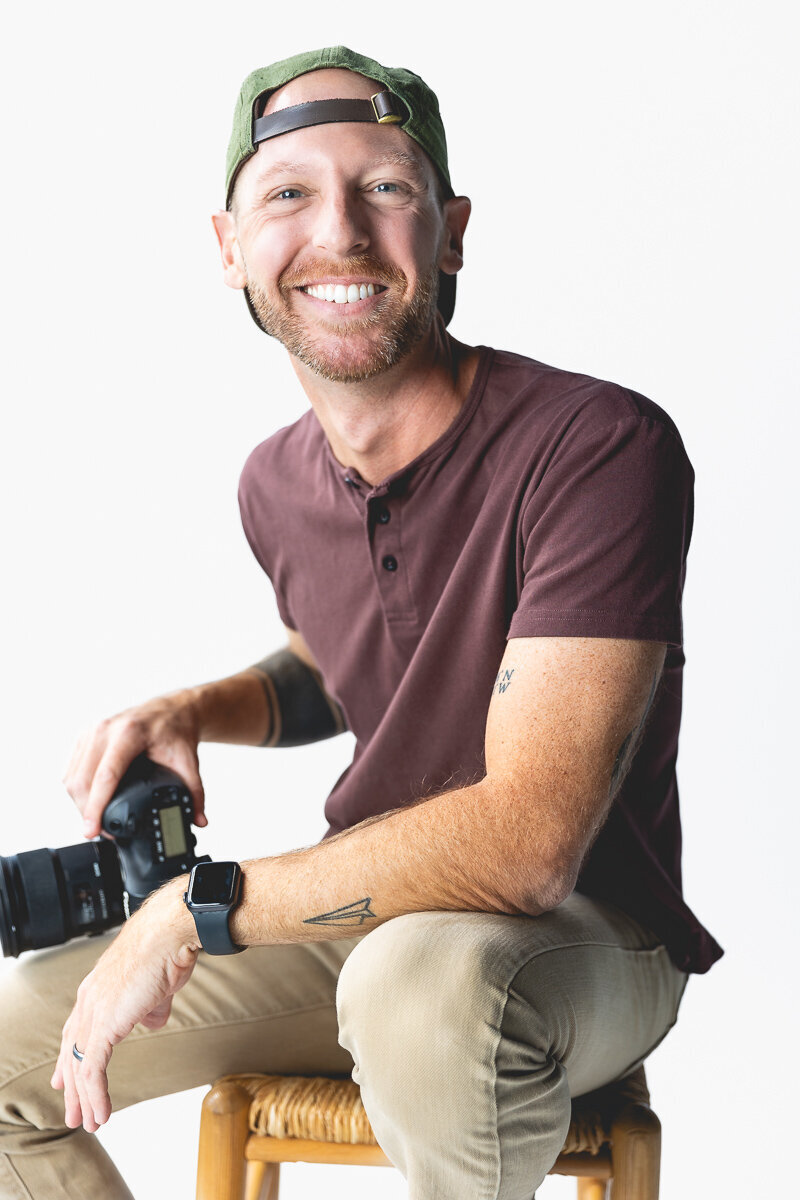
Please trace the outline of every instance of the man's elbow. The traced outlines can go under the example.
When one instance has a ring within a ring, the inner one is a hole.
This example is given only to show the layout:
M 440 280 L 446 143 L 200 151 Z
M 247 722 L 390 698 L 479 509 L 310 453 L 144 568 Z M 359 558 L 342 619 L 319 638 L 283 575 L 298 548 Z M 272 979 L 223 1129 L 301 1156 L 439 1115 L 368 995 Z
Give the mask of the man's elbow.
M 545 864 L 540 861 L 534 870 L 522 873 L 518 879 L 507 881 L 499 898 L 498 910 L 509 915 L 522 915 L 537 916 L 556 908 L 570 896 L 577 882 L 578 866 L 573 864 Z

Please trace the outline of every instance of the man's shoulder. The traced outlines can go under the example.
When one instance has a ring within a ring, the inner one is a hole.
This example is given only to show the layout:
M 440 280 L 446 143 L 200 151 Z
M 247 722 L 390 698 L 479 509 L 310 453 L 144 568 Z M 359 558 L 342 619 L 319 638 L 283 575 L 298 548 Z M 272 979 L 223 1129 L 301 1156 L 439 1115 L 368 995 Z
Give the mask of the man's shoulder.
M 680 436 L 676 424 L 669 414 L 655 402 L 630 387 L 584 373 L 554 366 L 516 352 L 492 349 L 487 382 L 487 393 L 498 407 L 519 409 L 519 416 L 541 425 L 573 426 L 583 430 L 608 428 L 622 424 L 648 421 L 657 423 L 679 440 Z

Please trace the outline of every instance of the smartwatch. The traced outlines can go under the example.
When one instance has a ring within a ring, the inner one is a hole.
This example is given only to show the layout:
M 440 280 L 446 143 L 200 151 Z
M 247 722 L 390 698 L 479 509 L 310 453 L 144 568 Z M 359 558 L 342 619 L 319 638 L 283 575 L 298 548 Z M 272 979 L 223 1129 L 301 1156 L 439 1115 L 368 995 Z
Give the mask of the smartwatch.
M 231 939 L 229 927 L 229 914 L 241 900 L 242 873 L 238 862 L 206 862 L 196 864 L 191 871 L 188 888 L 183 897 L 185 904 L 193 916 L 202 948 L 209 954 L 218 955 L 239 953 L 248 947 L 235 944 Z

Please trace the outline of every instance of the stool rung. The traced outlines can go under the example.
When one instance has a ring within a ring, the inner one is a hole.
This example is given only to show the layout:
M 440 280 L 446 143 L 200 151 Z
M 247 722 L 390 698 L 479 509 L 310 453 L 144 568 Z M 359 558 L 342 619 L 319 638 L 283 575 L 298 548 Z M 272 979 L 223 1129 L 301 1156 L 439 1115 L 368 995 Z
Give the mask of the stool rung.
M 379 1146 L 375 1145 L 322 1142 L 295 1138 L 274 1138 L 255 1134 L 249 1136 L 245 1144 L 244 1156 L 247 1161 L 270 1162 L 297 1162 L 381 1166 L 393 1166 Z
M 603 1147 L 596 1155 L 585 1152 L 560 1155 L 550 1170 L 549 1174 L 559 1174 L 577 1177 L 587 1177 L 608 1180 L 612 1178 L 612 1171 L 611 1156 L 608 1150 Z

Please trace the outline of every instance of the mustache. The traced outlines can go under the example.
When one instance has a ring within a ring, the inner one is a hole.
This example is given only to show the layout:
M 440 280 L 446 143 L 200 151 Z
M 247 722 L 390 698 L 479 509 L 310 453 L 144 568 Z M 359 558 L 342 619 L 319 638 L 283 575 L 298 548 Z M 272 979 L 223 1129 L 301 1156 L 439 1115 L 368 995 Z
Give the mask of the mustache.
M 281 291 L 289 291 L 327 276 L 364 276 L 387 287 L 395 287 L 402 291 L 407 285 L 407 278 L 404 272 L 395 266 L 369 254 L 362 254 L 342 259 L 316 258 L 308 259 L 288 269 L 279 277 L 278 284 Z

